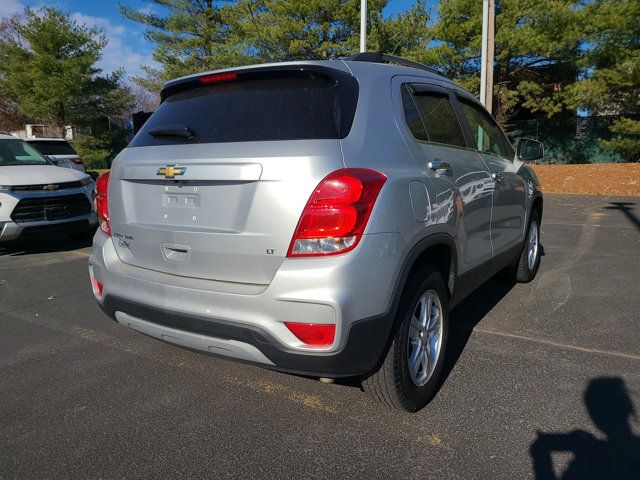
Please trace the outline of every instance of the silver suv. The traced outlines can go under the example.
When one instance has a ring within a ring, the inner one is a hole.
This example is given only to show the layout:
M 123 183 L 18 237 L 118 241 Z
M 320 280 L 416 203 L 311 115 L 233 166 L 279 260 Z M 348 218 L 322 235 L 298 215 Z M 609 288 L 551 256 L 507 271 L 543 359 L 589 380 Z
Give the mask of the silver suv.
M 120 323 L 157 339 L 278 370 L 323 378 L 360 377 L 363 388 L 388 405 L 410 411 L 421 409 L 435 393 L 443 368 L 451 308 L 480 284 L 505 269 L 519 281 L 532 281 L 540 263 L 539 230 L 543 199 L 535 173 L 522 161 L 542 156 L 542 145 L 534 140 L 523 141 L 517 154 L 497 124 L 469 92 L 420 65 L 378 54 L 360 54 L 347 60 L 282 63 L 245 67 L 185 77 L 166 83 L 161 95 L 162 103 L 125 150 L 115 159 L 111 172 L 97 179 L 96 208 L 100 223 L 89 264 L 93 291 L 103 310 Z

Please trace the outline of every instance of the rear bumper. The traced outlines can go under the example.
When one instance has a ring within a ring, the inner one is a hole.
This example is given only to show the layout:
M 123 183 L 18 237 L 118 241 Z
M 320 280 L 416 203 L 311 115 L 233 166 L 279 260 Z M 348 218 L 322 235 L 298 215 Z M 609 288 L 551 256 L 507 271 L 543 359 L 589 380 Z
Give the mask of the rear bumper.
M 285 372 L 323 377 L 343 377 L 363 375 L 372 371 L 381 357 L 386 345 L 392 323 L 388 315 L 381 315 L 356 322 L 350 327 L 345 345 L 341 350 L 329 355 L 315 355 L 311 352 L 305 353 L 288 349 L 277 340 L 267 331 L 257 326 L 241 325 L 219 319 L 203 318 L 187 314 L 153 308 L 111 296 L 106 296 L 101 306 L 104 312 L 117 322 L 149 336 L 186 347 Z
M 392 322 L 389 311 L 404 244 L 397 234 L 378 234 L 366 236 L 356 250 L 348 254 L 331 258 L 286 259 L 269 285 L 225 285 L 221 282 L 183 277 L 148 270 L 126 264 L 119 259 L 112 240 L 98 231 L 94 239 L 94 250 L 89 262 L 92 274 L 103 286 L 102 298 L 98 300 L 105 312 L 120 323 L 157 338 L 184 346 L 289 372 L 329 377 L 352 376 L 368 373 L 374 368 L 387 343 Z M 336 337 L 333 345 L 323 349 L 308 349 L 286 327 L 284 322 L 336 323 Z

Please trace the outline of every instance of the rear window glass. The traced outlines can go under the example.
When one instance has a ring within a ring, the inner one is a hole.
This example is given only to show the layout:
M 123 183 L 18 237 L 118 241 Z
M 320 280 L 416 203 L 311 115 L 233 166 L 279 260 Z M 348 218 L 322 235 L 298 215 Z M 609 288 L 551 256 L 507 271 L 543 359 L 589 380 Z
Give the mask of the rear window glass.
M 39 152 L 45 155 L 77 155 L 76 151 L 65 141 L 29 141 L 28 143 L 32 146 L 36 148 Z
M 353 77 L 337 80 L 321 75 L 309 74 L 277 77 L 243 79 L 215 85 L 203 86 L 196 84 L 190 88 L 168 96 L 145 124 L 133 140 L 131 146 L 165 145 L 170 144 L 235 142 L 312 139 L 333 139 L 346 137 L 351 126 L 357 100 L 357 84 Z M 192 138 L 156 133 L 168 129 L 185 129 L 194 133 Z

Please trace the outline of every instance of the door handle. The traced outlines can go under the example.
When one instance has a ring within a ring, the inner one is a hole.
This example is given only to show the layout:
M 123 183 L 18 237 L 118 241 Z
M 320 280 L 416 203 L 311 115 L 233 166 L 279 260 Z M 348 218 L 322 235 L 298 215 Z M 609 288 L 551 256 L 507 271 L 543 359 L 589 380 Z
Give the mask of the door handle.
M 504 178 L 504 175 L 501 173 L 493 173 L 491 176 L 491 178 L 497 182 L 501 182 Z
M 439 160 L 435 160 L 428 163 L 427 166 L 437 174 L 441 175 L 446 174 L 449 172 L 450 168 L 450 164 L 446 162 Z

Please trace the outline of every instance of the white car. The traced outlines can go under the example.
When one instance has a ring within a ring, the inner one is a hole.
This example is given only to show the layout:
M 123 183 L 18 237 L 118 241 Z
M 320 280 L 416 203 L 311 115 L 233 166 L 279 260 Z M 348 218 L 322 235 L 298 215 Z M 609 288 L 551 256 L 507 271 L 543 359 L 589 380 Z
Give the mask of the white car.
M 51 231 L 58 231 L 66 233 L 73 238 L 88 238 L 97 226 L 93 203 L 94 182 L 87 174 L 71 169 L 58 168 L 27 143 L 11 135 L 0 133 L 0 243 L 17 239 L 29 235 L 38 235 Z
M 26 138 L 25 141 L 38 150 L 41 154 L 45 156 L 55 165 L 60 167 L 73 169 L 85 173 L 85 169 L 83 160 L 75 150 L 65 139 L 57 138 Z

